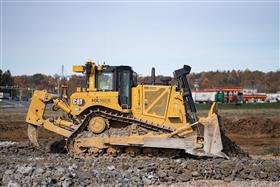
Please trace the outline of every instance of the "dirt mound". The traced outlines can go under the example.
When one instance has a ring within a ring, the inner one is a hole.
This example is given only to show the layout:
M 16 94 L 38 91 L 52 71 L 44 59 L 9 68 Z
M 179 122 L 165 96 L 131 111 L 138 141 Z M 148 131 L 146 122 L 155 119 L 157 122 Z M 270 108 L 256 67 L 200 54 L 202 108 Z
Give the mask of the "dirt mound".
M 226 134 L 233 134 L 245 136 L 255 136 L 276 137 L 280 137 L 280 120 L 275 118 L 275 119 L 266 118 L 248 117 L 250 118 L 233 120 L 234 119 L 225 118 L 221 120 L 221 124 L 223 127 Z
M 0 123 L 0 140 L 8 140 L 19 141 L 23 141 L 28 139 L 27 132 L 27 128 L 28 124 L 22 121 L 18 122 L 17 121 L 15 122 L 13 121 L 5 123 L 1 123 L 1 120 Z M 58 135 L 46 130 L 42 128 L 39 128 L 39 135 L 40 139 L 52 139 L 60 136 L 58 136 Z
M 223 145 L 223 152 L 229 156 L 230 157 L 249 157 L 249 154 L 243 150 L 232 140 L 228 137 L 226 136 L 225 131 L 225 127 L 223 122 L 222 124 L 222 119 L 219 115 L 219 120 L 221 136 L 222 141 Z
M 238 146 L 236 143 L 229 138 L 222 132 L 221 135 L 222 140 L 223 144 L 223 152 L 229 156 L 230 157 L 240 157 L 238 158 L 245 157 L 249 157 L 249 154 Z
M 25 121 L 27 111 L 23 111 L 19 109 L 16 109 L 12 110 L 6 110 L 0 111 L 0 140 L 6 140 L 21 141 L 28 140 L 27 132 L 27 128 L 28 124 Z M 52 139 L 58 137 L 58 135 L 51 132 L 42 128 L 39 128 L 39 135 L 40 139 Z

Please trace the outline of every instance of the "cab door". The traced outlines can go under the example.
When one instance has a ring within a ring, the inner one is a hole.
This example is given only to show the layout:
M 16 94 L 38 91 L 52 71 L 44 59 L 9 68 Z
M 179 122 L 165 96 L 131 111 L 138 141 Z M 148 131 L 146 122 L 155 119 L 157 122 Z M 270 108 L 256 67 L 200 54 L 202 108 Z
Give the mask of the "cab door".
M 124 109 L 130 109 L 131 107 L 131 93 L 132 79 L 132 75 L 131 70 L 121 69 L 118 72 L 118 84 L 119 98 L 119 102 L 120 106 Z

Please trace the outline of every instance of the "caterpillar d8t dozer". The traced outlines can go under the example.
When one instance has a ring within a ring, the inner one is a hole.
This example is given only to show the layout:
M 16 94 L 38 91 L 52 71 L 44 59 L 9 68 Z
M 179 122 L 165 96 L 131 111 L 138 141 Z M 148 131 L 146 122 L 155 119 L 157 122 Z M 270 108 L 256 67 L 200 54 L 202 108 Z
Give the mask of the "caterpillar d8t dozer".
M 30 140 L 35 146 L 39 146 L 38 139 L 38 127 L 42 127 L 57 134 L 64 136 L 66 140 L 66 148 L 70 154 L 79 157 L 83 157 L 98 156 L 102 154 L 108 154 L 113 156 L 117 156 L 121 154 L 127 154 L 133 156 L 141 154 L 150 156 L 165 155 L 163 154 L 171 155 L 183 151 L 190 155 L 228 157 L 222 152 L 223 148 L 218 120 L 216 102 L 212 105 L 207 117 L 198 117 L 186 75 L 190 73 L 191 67 L 186 65 L 181 69 L 174 71 L 174 75 L 177 85 L 169 85 L 170 77 L 162 80 L 162 83 L 155 83 L 155 76 L 152 72 L 152 82 L 145 84 L 137 84 L 136 76 L 131 67 L 127 66 L 118 66 L 98 65 L 88 60 L 85 65 L 79 66 L 73 66 L 73 71 L 85 74 L 87 84 L 87 88 L 77 88 L 77 91 L 71 95 L 68 103 L 45 91 L 38 90 L 34 92 L 26 119 L 28 126 L 28 135 Z M 61 117 L 46 119 L 44 115 L 47 104 L 52 104 L 56 109 L 59 108 L 66 114 Z

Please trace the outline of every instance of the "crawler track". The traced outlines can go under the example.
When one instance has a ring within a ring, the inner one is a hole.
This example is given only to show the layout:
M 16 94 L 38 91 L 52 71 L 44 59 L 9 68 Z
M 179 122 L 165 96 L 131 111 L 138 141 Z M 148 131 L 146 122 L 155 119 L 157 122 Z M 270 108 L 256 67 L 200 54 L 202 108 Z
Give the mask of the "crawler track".
M 112 122 L 118 122 L 126 125 L 123 129 L 129 133 L 129 127 L 133 124 L 144 130 L 151 132 L 159 133 L 173 132 L 174 129 L 166 127 L 162 125 L 148 122 L 149 121 L 144 121 L 131 116 L 117 113 L 115 113 L 104 110 L 98 108 L 95 110 L 91 110 L 86 114 L 78 125 L 79 126 L 75 132 L 68 138 L 67 143 L 67 148 L 70 154 L 76 157 L 96 157 L 104 154 L 108 154 L 114 156 L 118 156 L 122 154 L 127 154 L 131 156 L 143 155 L 152 156 L 160 156 L 158 155 L 171 156 L 175 155 L 179 152 L 178 150 L 149 148 L 129 147 L 111 146 L 105 149 L 91 148 L 85 148 L 77 146 L 77 141 L 81 138 L 93 136 L 109 136 L 116 133 L 121 129 L 116 129 L 112 131 L 111 127 L 101 134 L 97 135 L 88 131 L 87 132 L 87 128 L 89 120 L 96 116 L 102 117 Z

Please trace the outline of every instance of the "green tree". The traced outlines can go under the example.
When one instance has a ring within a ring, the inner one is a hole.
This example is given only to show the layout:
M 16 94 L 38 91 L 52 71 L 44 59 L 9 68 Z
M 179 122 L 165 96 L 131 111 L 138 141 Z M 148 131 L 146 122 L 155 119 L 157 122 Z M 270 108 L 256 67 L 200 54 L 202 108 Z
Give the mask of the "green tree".
M 1 86 L 13 86 L 13 78 L 10 71 L 8 70 L 7 71 L 6 70 L 3 74 L 1 70 Z
M 0 70 L 0 87 L 2 84 L 2 73 L 3 73 L 1 69 Z

